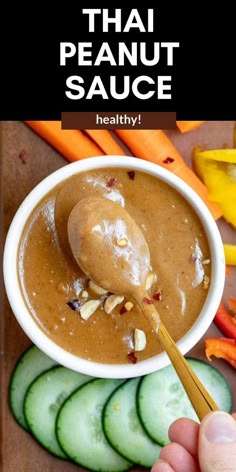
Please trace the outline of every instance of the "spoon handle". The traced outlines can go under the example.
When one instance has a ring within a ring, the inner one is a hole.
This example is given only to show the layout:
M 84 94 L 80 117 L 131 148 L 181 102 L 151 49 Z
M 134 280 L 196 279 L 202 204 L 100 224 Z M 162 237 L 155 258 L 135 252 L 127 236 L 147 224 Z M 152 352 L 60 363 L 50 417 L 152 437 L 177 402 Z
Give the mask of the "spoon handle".
M 161 322 L 157 334 L 160 342 L 163 348 L 164 348 L 170 359 L 192 404 L 200 421 L 202 420 L 205 415 L 212 411 L 219 410 L 217 405 L 201 382 L 184 357 L 173 340 L 163 324 Z
M 158 313 L 153 304 L 146 304 L 142 301 L 146 298 L 142 298 L 139 302 L 141 309 L 151 325 L 154 331 L 157 335 L 160 343 L 168 355 L 175 370 L 185 390 L 200 421 L 202 420 L 205 415 L 212 411 L 219 410 L 219 408 L 203 385 L 182 354 L 176 344 L 171 337 L 169 333 L 161 321 Z

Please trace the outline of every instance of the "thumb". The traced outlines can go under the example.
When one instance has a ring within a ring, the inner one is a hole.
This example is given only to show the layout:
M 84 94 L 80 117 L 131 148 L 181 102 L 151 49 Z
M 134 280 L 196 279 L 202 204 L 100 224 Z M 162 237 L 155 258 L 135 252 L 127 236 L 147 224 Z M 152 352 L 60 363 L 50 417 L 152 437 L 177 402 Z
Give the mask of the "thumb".
M 211 413 L 204 418 L 200 426 L 198 451 L 200 468 L 202 472 L 223 472 L 236 471 L 236 421 L 232 416 L 222 411 L 218 411 Z

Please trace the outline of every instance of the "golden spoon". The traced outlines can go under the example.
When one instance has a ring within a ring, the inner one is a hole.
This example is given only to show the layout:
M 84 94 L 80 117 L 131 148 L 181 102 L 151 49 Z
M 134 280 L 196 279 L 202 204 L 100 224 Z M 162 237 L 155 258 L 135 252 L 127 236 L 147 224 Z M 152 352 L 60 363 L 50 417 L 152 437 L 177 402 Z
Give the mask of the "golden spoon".
M 149 249 L 142 232 L 126 210 L 118 204 L 106 198 L 98 197 L 87 197 L 77 203 L 70 214 L 68 222 L 68 235 L 70 244 L 74 257 L 81 268 L 94 282 L 108 291 L 121 295 L 130 296 L 137 302 L 170 359 L 200 420 L 208 413 L 213 410 L 218 410 L 218 407 L 187 362 L 161 321 L 158 313 L 146 290 L 146 281 L 150 268 L 150 258 Z

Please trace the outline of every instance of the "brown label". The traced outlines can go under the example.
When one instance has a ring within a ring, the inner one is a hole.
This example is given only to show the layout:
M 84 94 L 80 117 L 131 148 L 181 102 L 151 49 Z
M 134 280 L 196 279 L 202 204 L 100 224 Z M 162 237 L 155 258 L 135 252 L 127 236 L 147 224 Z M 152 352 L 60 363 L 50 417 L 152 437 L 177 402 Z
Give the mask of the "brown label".
M 176 112 L 140 112 L 142 113 L 134 112 L 62 112 L 61 116 L 62 124 L 62 129 L 106 129 L 110 130 L 119 129 L 174 129 L 176 126 Z

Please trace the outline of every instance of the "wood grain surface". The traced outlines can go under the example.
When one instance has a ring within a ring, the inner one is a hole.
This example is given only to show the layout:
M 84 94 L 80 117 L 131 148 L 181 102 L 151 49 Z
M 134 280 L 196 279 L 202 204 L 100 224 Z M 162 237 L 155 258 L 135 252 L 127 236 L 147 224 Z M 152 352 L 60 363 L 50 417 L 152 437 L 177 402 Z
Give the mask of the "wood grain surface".
M 1 471 L 6 472 L 53 472 L 72 472 L 85 470 L 71 463 L 54 458 L 39 446 L 14 420 L 10 412 L 8 404 L 8 391 L 9 379 L 15 364 L 21 353 L 31 343 L 20 327 L 13 314 L 6 298 L 2 284 L 3 301 L 0 316 L 1 340 L 1 444 Z M 57 169 L 67 164 L 66 160 L 42 140 L 22 122 L 1 122 L 1 176 L 3 204 L 1 215 L 1 225 L 3 240 L 13 217 L 18 207 L 29 192 L 45 177 Z M 182 135 L 177 131 L 172 131 L 168 133 L 187 162 L 190 163 L 193 146 L 200 144 L 215 148 L 225 146 L 232 147 L 234 122 L 208 122 L 196 131 Z M 235 371 L 224 361 L 215 360 L 212 364 L 222 372 L 230 384 L 234 397 L 234 411 L 236 411 L 236 392 Z M 221 221 L 219 227 L 225 242 L 236 243 L 236 231 Z M 235 283 L 236 279 L 235 269 L 226 281 L 225 296 L 236 297 Z M 189 354 L 200 359 L 205 359 L 204 350 L 204 339 L 202 339 Z M 213 323 L 204 337 L 213 337 L 222 335 Z M 145 470 L 137 467 L 132 471 Z

